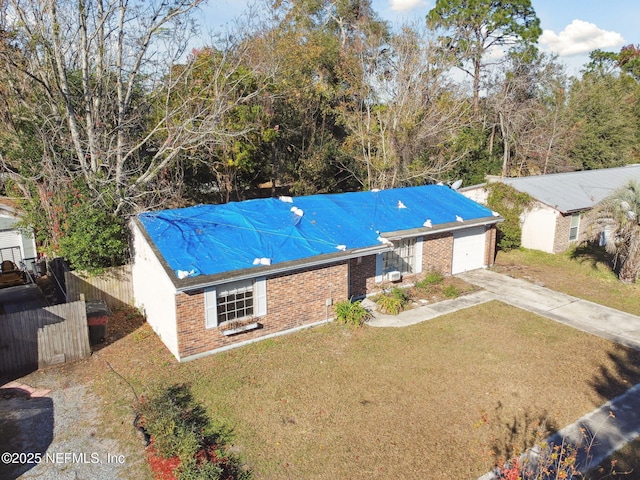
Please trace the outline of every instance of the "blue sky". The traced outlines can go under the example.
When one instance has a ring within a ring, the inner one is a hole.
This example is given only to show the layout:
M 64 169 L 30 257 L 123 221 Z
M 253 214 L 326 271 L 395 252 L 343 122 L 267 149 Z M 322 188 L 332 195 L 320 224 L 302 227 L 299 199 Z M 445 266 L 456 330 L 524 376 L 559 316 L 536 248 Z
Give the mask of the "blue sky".
M 630 44 L 640 44 L 640 0 L 532 0 L 533 6 L 541 22 L 544 33 L 538 42 L 542 50 L 558 54 L 560 61 L 568 65 L 568 73 L 575 74 L 588 59 L 588 53 L 597 48 L 608 51 L 619 51 L 620 47 Z M 400 23 L 403 19 L 424 18 L 428 12 L 435 4 L 435 0 L 373 0 L 374 10 L 383 18 L 394 24 Z M 210 26 L 223 24 L 241 13 L 247 4 L 247 0 L 209 0 L 208 4 L 201 8 Z

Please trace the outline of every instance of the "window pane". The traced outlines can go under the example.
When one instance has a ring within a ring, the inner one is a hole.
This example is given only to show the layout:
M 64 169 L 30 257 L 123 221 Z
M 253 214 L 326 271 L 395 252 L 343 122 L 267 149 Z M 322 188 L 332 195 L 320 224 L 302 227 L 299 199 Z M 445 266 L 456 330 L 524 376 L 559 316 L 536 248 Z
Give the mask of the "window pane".
M 383 271 L 383 275 L 392 271 L 399 271 L 403 274 L 408 274 L 413 273 L 414 267 L 415 246 L 416 242 L 415 237 L 394 242 L 394 251 L 383 253 Z
M 253 315 L 253 281 L 248 281 L 234 282 L 225 286 L 226 288 L 218 290 L 217 301 L 218 323 L 245 318 Z
M 572 241 L 577 240 L 578 236 L 579 227 L 580 215 L 578 214 L 572 214 L 571 219 L 569 236 L 569 240 Z

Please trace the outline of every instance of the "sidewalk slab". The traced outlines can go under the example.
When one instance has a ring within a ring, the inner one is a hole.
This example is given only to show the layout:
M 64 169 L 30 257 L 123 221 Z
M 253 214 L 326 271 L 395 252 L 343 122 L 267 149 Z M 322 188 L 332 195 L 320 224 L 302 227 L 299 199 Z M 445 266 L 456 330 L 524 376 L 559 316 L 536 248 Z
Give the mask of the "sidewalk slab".
M 571 445 L 577 447 L 576 468 L 582 472 L 586 472 L 600 463 L 629 442 L 640 436 L 640 384 L 631 387 L 628 391 L 582 417 L 572 424 L 565 427 L 549 437 L 545 441 L 550 445 Z M 521 458 L 528 468 L 534 468 L 541 452 L 540 447 L 536 446 L 524 454 Z M 499 477 L 496 472 L 491 471 L 482 476 L 477 480 L 495 480 Z
M 487 270 L 476 270 L 457 275 L 464 280 L 485 289 L 493 294 L 500 301 L 624 345 L 640 350 L 640 317 L 608 307 L 567 295 L 518 279 Z M 608 402 L 546 439 L 549 444 L 579 446 L 577 465 L 580 470 L 585 471 L 594 467 L 629 442 L 640 436 L 640 384 L 634 386 L 622 395 Z M 529 466 L 534 466 L 540 450 L 535 448 L 525 454 L 530 461 Z M 494 472 L 488 472 L 478 480 L 493 480 L 499 477 Z
M 542 286 L 491 271 L 481 269 L 458 274 L 460 279 L 484 289 L 454 299 L 412 309 L 395 316 L 375 312 L 373 302 L 367 298 L 362 304 L 372 310 L 373 318 L 366 323 L 375 327 L 401 327 L 415 324 L 466 308 L 490 301 L 496 300 L 624 345 L 640 350 L 640 317 L 552 290 Z M 622 395 L 608 402 L 569 425 L 547 439 L 550 444 L 580 446 L 577 460 L 579 468 L 584 471 L 595 466 L 629 442 L 640 436 L 640 384 L 634 386 Z M 540 452 L 535 448 L 525 453 L 533 463 Z M 478 480 L 493 480 L 499 477 L 494 472 L 488 472 Z
M 479 290 L 453 299 L 419 307 L 404 311 L 396 315 L 386 315 L 374 310 L 375 304 L 369 299 L 363 300 L 363 306 L 371 309 L 372 317 L 366 324 L 375 327 L 403 327 L 420 323 L 450 313 L 466 308 L 478 305 L 496 299 L 493 294 L 483 290 Z

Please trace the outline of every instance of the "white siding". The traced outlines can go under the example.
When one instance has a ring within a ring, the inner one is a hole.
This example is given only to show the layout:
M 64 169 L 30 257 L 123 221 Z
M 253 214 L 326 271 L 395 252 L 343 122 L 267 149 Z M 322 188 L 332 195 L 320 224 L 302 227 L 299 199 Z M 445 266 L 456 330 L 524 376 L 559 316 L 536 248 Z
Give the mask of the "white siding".
M 33 234 L 28 232 L 23 232 L 17 228 L 13 228 L 12 225 L 17 224 L 19 219 L 15 217 L 6 215 L 0 215 L 4 229 L 0 231 L 0 248 L 20 247 L 20 257 L 22 258 L 16 259 L 17 263 L 27 258 L 35 258 L 37 254 L 35 242 Z
M 524 221 L 522 224 L 522 247 L 526 248 L 539 250 L 553 254 L 557 212 L 553 209 L 538 203 L 528 211 L 524 213 Z
M 2 250 L 2 260 L 11 260 L 19 266 L 19 262 L 24 259 L 24 250 L 22 244 L 22 237 L 19 231 L 13 230 L 8 230 L 4 231 L 0 231 L 0 250 Z
M 422 273 L 423 265 L 423 238 L 421 237 L 416 239 L 414 250 L 414 268 L 413 273 L 418 274 Z
M 488 193 L 483 184 L 478 186 L 470 186 L 465 189 L 459 190 L 459 193 L 474 201 L 483 205 L 486 205 L 488 196 Z
M 132 223 L 134 256 L 132 268 L 132 275 L 135 305 L 143 310 L 150 325 L 170 351 L 178 358 L 177 326 L 176 321 L 176 290 L 156 256 L 137 227 Z
M 379 283 L 383 281 L 383 256 L 381 253 L 377 253 L 375 259 L 376 257 L 375 283 Z
M 453 246 L 452 274 L 456 274 L 485 267 L 485 243 L 486 239 L 484 226 L 479 226 L 457 231 L 454 231 Z
M 22 233 L 22 242 L 24 254 L 24 258 L 37 258 L 37 251 L 35 241 L 33 234 L 29 235 Z

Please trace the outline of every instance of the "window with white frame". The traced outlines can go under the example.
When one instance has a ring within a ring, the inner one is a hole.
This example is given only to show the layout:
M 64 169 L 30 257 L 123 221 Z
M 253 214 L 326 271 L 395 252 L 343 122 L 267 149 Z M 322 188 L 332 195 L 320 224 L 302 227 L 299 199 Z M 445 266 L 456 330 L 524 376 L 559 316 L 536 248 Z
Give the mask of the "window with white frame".
M 380 281 L 384 280 L 384 276 L 390 272 L 397 271 L 404 275 L 421 273 L 422 269 L 422 238 L 407 238 L 402 240 L 393 241 L 394 247 L 392 251 L 385 252 L 377 255 L 376 268 L 376 281 Z
M 579 213 L 575 213 L 571 215 L 571 220 L 569 234 L 569 241 L 576 241 L 578 237 L 580 219 L 580 215 Z
M 258 278 L 226 283 L 205 289 L 205 304 L 206 324 L 207 328 L 215 327 L 227 322 L 246 319 L 266 315 L 266 282 L 264 278 Z
M 414 254 L 416 239 L 414 238 L 410 238 L 392 242 L 394 245 L 394 250 L 383 253 L 383 269 L 382 273 L 385 274 L 394 271 L 399 271 L 403 274 L 412 274 L 414 270 Z

